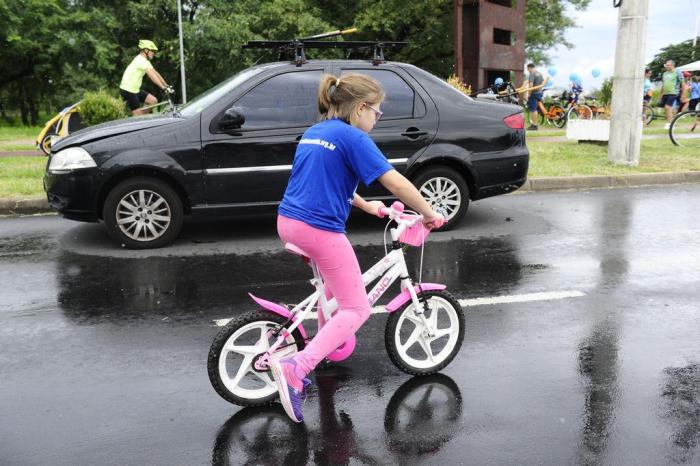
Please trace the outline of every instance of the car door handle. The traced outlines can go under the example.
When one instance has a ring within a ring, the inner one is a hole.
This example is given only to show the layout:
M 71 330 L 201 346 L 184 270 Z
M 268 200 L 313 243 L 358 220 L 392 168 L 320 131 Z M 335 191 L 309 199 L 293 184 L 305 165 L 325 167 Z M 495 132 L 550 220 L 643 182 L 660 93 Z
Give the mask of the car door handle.
M 411 127 L 406 130 L 406 131 L 401 133 L 401 135 L 409 138 L 412 139 L 418 138 L 418 137 L 427 135 L 429 133 L 426 131 L 421 131 L 421 130 L 417 128 Z

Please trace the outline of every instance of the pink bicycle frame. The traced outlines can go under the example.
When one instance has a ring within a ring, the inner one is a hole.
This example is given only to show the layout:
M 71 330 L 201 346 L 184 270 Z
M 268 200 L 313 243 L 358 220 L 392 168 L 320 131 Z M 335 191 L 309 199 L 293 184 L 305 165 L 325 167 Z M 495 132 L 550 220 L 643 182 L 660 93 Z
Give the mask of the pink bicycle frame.
M 376 284 L 368 293 L 369 305 L 374 305 L 396 280 L 401 276 L 401 292 L 389 302 L 385 308 L 389 312 L 394 312 L 410 300 L 414 303 L 417 314 L 421 320 L 425 319 L 422 306 L 417 295 L 422 291 L 439 290 L 445 289 L 446 285 L 431 283 L 424 283 L 416 285 L 410 280 L 402 248 L 391 249 L 388 254 L 363 274 L 363 284 L 367 286 L 377 280 Z M 298 328 L 303 338 L 308 338 L 302 323 L 317 306 L 323 314 L 323 321 L 327 322 L 337 308 L 337 303 L 335 299 L 326 299 L 325 289 L 321 275 L 317 267 L 302 250 L 293 245 L 287 244 L 286 249 L 305 258 L 308 262 L 312 269 L 314 278 L 309 281 L 317 290 L 290 310 L 281 305 L 250 295 L 259 305 L 268 310 L 291 320 L 292 323 L 270 348 L 267 353 L 272 354 L 283 343 L 286 336 Z M 397 244 L 404 230 L 414 225 L 416 221 L 420 221 L 420 217 L 406 218 L 401 212 L 392 209 L 388 209 L 390 217 L 397 222 L 398 226 L 389 230 L 394 244 Z M 351 345 L 350 352 L 354 347 L 354 340 Z

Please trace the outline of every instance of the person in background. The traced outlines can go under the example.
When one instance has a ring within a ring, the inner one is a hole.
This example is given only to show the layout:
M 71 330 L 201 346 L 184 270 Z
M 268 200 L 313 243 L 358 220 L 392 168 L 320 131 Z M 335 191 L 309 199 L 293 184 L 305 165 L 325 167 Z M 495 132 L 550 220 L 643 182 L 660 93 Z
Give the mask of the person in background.
M 700 76 L 694 76 L 692 79 L 689 106 L 689 110 L 698 110 L 698 104 L 700 104 Z
M 661 104 L 663 105 L 665 110 L 667 123 L 665 125 L 664 129 L 670 129 L 670 124 L 674 116 L 674 107 L 678 102 L 678 95 L 680 91 L 680 86 L 683 79 L 680 71 L 676 70 L 674 60 L 669 60 L 665 62 L 664 66 L 666 70 L 663 74 L 662 77 Z
M 157 104 L 157 99 L 151 94 L 141 89 L 144 74 L 148 76 L 152 82 L 167 94 L 174 94 L 173 88 L 168 85 L 164 79 L 155 69 L 151 63 L 158 49 L 154 42 L 147 40 L 140 40 L 138 45 L 139 49 L 139 54 L 133 59 L 124 72 L 120 85 L 120 94 L 128 106 L 131 111 L 133 116 L 142 115 L 150 112 L 150 109 L 142 109 L 141 104 L 152 105 Z
M 653 91 L 652 87 L 651 78 L 652 73 L 649 67 L 645 68 L 643 91 L 643 100 L 645 103 L 649 103 L 653 96 Z
M 682 73 L 683 79 L 680 86 L 679 101 L 679 113 L 687 110 L 689 106 L 690 97 L 691 89 L 691 81 L 692 75 L 689 71 L 685 71 Z
M 525 84 L 518 90 L 528 91 L 529 95 L 527 103 L 528 110 L 530 114 L 530 119 L 531 125 L 526 129 L 531 130 L 538 130 L 538 104 L 543 100 L 543 89 L 546 85 L 549 78 L 542 75 L 536 68 L 534 63 L 530 63 L 527 65 L 528 75 L 528 81 L 526 86 Z

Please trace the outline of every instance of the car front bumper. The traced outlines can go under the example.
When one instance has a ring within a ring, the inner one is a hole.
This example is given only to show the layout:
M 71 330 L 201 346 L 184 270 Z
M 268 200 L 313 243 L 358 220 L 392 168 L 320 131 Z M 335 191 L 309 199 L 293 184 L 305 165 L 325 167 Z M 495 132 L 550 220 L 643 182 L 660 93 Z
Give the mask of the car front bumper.
M 99 220 L 97 209 L 97 197 L 99 181 L 99 170 L 95 168 L 87 168 L 59 174 L 47 171 L 44 176 L 43 182 L 50 207 L 66 218 L 79 221 L 90 222 L 95 222 Z

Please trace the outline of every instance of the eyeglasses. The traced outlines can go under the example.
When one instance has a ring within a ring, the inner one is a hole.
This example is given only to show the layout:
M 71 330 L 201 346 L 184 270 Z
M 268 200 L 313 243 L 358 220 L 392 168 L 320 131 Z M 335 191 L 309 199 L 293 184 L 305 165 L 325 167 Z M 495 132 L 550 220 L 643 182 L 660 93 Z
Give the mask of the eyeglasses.
M 375 122 L 379 121 L 383 114 L 383 112 L 382 112 L 377 109 L 366 103 L 364 104 L 373 111 L 375 115 Z

